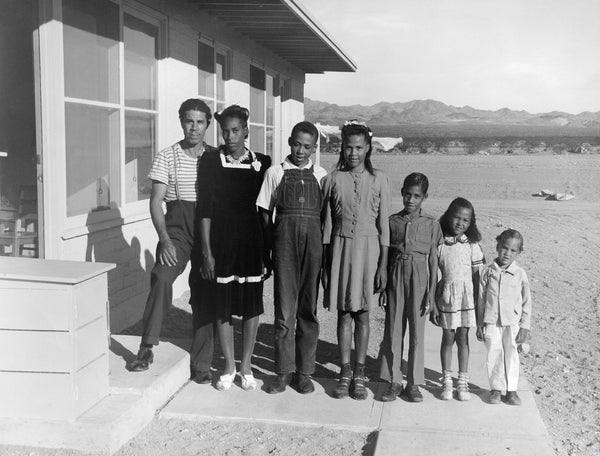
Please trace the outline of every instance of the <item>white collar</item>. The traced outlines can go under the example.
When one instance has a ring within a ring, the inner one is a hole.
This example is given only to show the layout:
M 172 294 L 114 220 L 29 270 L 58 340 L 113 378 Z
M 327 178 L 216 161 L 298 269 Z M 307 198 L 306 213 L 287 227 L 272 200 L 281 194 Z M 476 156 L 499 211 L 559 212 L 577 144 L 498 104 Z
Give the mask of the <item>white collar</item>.
M 305 166 L 299 167 L 294 164 L 291 160 L 289 154 L 285 159 L 282 165 L 283 170 L 296 169 L 307 169 L 313 166 L 313 161 L 309 158 L 308 162 Z

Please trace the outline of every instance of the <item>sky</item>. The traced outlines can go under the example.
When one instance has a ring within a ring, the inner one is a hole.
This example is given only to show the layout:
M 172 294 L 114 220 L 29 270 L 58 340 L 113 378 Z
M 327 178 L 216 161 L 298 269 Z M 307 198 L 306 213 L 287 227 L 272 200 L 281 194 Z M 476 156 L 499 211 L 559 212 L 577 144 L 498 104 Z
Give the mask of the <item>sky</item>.
M 561 111 L 576 114 L 585 111 L 600 111 L 600 0 L 300 0 L 300 4 L 319 22 L 359 67 L 355 73 L 329 73 L 306 76 L 305 97 L 342 105 L 360 104 L 370 105 L 380 102 L 406 102 L 417 99 L 433 99 L 455 106 L 469 106 L 480 109 L 497 110 L 506 107 L 513 110 L 525 110 L 531 113 Z

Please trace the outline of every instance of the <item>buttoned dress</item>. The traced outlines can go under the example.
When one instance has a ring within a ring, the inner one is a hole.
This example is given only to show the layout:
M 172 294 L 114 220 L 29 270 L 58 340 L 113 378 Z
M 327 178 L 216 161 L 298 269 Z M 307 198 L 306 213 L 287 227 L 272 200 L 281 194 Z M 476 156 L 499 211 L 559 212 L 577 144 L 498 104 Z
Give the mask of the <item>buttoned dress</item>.
M 346 171 L 336 170 L 326 177 L 323 184 L 324 203 L 323 244 L 331 244 L 332 260 L 328 286 L 324 298 L 326 307 L 337 306 L 337 309 L 352 312 L 371 309 L 377 302 L 377 297 L 374 293 L 374 282 L 381 246 L 389 246 L 389 218 L 391 203 L 391 187 L 388 177 L 382 172 L 374 169 L 374 175 L 366 170 L 356 173 Z
M 439 261 L 438 265 L 441 272 L 441 279 L 436 291 L 436 301 L 440 314 L 440 326 L 444 329 L 454 330 L 460 327 L 472 328 L 476 326 L 476 321 L 473 286 L 473 268 L 482 267 L 484 260 L 484 256 L 480 246 L 477 242 L 471 243 L 464 234 L 458 238 L 451 236 L 444 237 L 444 242 L 439 246 L 438 253 Z

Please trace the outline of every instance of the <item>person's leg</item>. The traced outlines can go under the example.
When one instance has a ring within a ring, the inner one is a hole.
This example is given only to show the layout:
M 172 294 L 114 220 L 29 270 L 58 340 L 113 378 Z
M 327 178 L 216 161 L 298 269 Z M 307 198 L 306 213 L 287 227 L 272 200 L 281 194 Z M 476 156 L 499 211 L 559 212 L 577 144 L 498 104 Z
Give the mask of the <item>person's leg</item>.
M 203 284 L 197 284 L 191 287 L 191 296 L 190 301 L 192 309 L 192 325 L 193 329 L 192 340 L 190 351 L 190 362 L 191 378 L 198 383 L 210 383 L 212 378 L 210 372 L 210 368 L 213 356 L 214 348 L 214 334 L 215 320 L 213 308 L 214 304 L 213 297 L 209 290 L 205 290 L 198 296 L 199 291 L 198 287 L 207 288 L 215 285 L 205 280 Z
M 504 353 L 504 361 L 507 389 L 507 402 L 511 405 L 519 405 L 521 401 L 517 394 L 519 375 L 519 356 L 516 342 L 515 340 L 519 329 L 518 324 L 514 326 L 508 326 L 503 328 L 502 342 Z
M 459 372 L 468 373 L 468 366 L 470 350 L 468 340 L 469 327 L 459 327 L 456 331 L 456 341 L 458 354 L 458 358 Z
M 368 346 L 369 332 L 369 311 L 359 311 L 352 314 L 355 325 L 354 338 L 355 342 L 356 358 L 355 366 L 350 394 L 354 399 L 363 400 L 369 396 L 365 386 L 366 376 L 364 370 L 364 365 Z
M 184 271 L 190 256 L 191 246 L 187 242 L 182 242 L 174 236 L 173 241 L 177 254 L 177 264 L 173 266 L 163 265 L 156 261 L 151 273 L 150 290 L 142 319 L 142 336 L 139 350 L 134 360 L 128 368 L 132 371 L 143 371 L 148 369 L 153 360 L 152 346 L 159 344 L 160 334 L 165 314 L 172 303 L 172 286 L 177 277 Z M 158 252 L 155 257 L 158 259 Z
M 489 402 L 494 404 L 500 402 L 500 392 L 504 389 L 505 385 L 504 358 L 502 347 L 502 333 L 501 328 L 496 325 L 486 324 L 485 329 L 485 345 L 487 350 L 486 365 L 491 393 Z
M 452 357 L 452 353 L 453 347 L 455 340 L 455 330 L 449 329 L 443 329 L 441 345 L 440 350 L 440 354 L 442 369 L 444 371 L 451 371 Z
M 236 370 L 234 354 L 234 330 L 232 322 L 228 319 L 221 319 L 217 321 L 217 326 L 220 344 L 225 360 L 225 364 L 224 373 L 227 374 L 235 373 Z
M 469 391 L 468 384 L 469 379 L 468 374 L 469 347 L 468 340 L 469 327 L 459 327 L 456 331 L 456 341 L 458 349 L 458 360 L 459 368 L 457 388 L 457 398 L 462 401 L 470 400 L 471 396 Z
M 317 345 L 319 332 L 319 321 L 317 317 L 317 306 L 320 271 L 322 260 L 322 252 L 320 219 L 310 219 L 305 221 L 307 226 L 303 238 L 302 258 L 300 259 L 298 303 L 296 318 L 295 356 L 296 372 L 301 375 L 308 376 L 314 374 Z
M 341 367 L 340 377 L 336 388 L 333 392 L 333 397 L 338 398 L 343 398 L 348 396 L 352 375 L 350 363 L 351 355 L 352 329 L 352 317 L 350 312 L 339 310 L 338 311 L 337 334 L 340 353 Z
M 243 318 L 243 349 L 240 367 L 240 373 L 245 375 L 252 374 L 251 365 L 251 360 L 253 353 L 256 340 L 259 322 L 259 315 L 256 316 Z
M 277 220 L 274 248 L 274 342 L 275 373 L 280 374 L 287 374 L 295 372 L 296 368 L 295 361 L 295 343 L 296 317 L 298 310 L 298 304 L 299 286 L 298 281 L 300 269 L 296 228 L 291 217 L 282 217 Z
M 443 329 L 440 351 L 440 356 L 441 360 L 443 377 L 442 384 L 443 389 L 440 396 L 441 400 L 450 400 L 453 395 L 453 387 L 451 366 L 452 356 L 452 351 L 455 339 L 455 331 L 450 329 Z
M 358 311 L 351 314 L 353 318 L 355 326 L 354 336 L 356 360 L 356 364 L 364 365 L 367 351 L 370 331 L 369 318 L 369 311 Z

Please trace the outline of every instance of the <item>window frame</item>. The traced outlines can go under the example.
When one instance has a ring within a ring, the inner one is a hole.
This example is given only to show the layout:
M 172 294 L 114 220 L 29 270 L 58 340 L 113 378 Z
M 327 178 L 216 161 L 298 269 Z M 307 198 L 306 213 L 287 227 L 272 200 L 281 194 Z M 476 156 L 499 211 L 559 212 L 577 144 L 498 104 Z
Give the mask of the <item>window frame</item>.
M 231 49 L 223 45 L 208 37 L 199 34 L 198 39 L 198 46 L 203 45 L 213 48 L 213 64 L 214 72 L 212 72 L 213 78 L 213 85 L 212 96 L 200 94 L 199 83 L 197 85 L 197 97 L 207 103 L 211 109 L 213 116 L 209 129 L 214 139 L 214 144 L 208 144 L 217 147 L 223 144 L 219 124 L 214 119 L 214 113 L 223 110 L 227 105 L 227 82 L 230 78 L 231 64 Z M 223 74 L 223 90 L 222 97 L 219 99 L 217 64 L 217 56 L 220 55 L 224 57 Z M 198 71 L 200 71 L 200 62 L 197 62 Z
M 262 115 L 263 122 L 253 120 L 258 116 L 253 116 L 253 110 L 250 106 L 250 116 L 248 124 L 249 128 L 248 144 L 252 141 L 251 127 L 257 127 L 262 128 L 263 134 L 261 139 L 262 149 L 255 151 L 274 157 L 278 138 L 278 129 L 279 123 L 277 114 L 279 111 L 277 104 L 281 102 L 279 91 L 281 76 L 274 71 L 263 65 L 259 65 L 251 61 L 249 65 L 249 74 L 253 73 L 252 67 L 264 73 L 264 87 L 262 97 L 263 110 Z M 273 104 L 272 111 L 272 123 L 268 123 L 268 101 L 269 77 L 271 80 L 271 95 Z M 271 130 L 271 151 L 267 150 L 267 130 Z M 249 79 L 249 87 L 250 101 L 252 98 L 252 89 L 256 88 L 252 86 Z
M 127 113 L 140 113 L 154 116 L 155 122 L 153 142 L 153 155 L 158 152 L 159 137 L 160 97 L 159 93 L 162 81 L 159 61 L 166 56 L 167 20 L 166 16 L 131 0 L 118 1 L 106 0 L 116 4 L 119 8 L 118 76 L 119 86 L 118 102 L 106 102 L 68 96 L 62 91 L 63 132 L 66 142 L 66 103 L 119 110 L 119 132 L 115 138 L 109 138 L 110 141 L 118 141 L 119 146 L 117 153 L 109 152 L 109 176 L 115 180 L 110 181 L 111 193 L 118 195 L 115 199 L 117 207 L 95 212 L 90 207 L 85 214 L 68 215 L 66 187 L 63 201 L 65 218 L 63 240 L 79 235 L 84 226 L 84 232 L 91 232 L 122 224 L 125 218 L 138 220 L 150 218 L 147 210 L 149 198 L 128 202 L 126 192 L 126 129 L 125 118 Z M 156 27 L 157 31 L 157 41 L 154 97 L 155 101 L 154 109 L 127 106 L 125 98 L 125 46 L 124 37 L 125 13 Z M 62 18 L 62 0 L 57 0 L 60 17 Z M 65 147 L 65 185 L 67 180 L 66 169 L 67 152 Z M 61 61 L 61 71 L 65 70 L 62 56 Z M 61 42 L 64 37 L 61 23 Z

